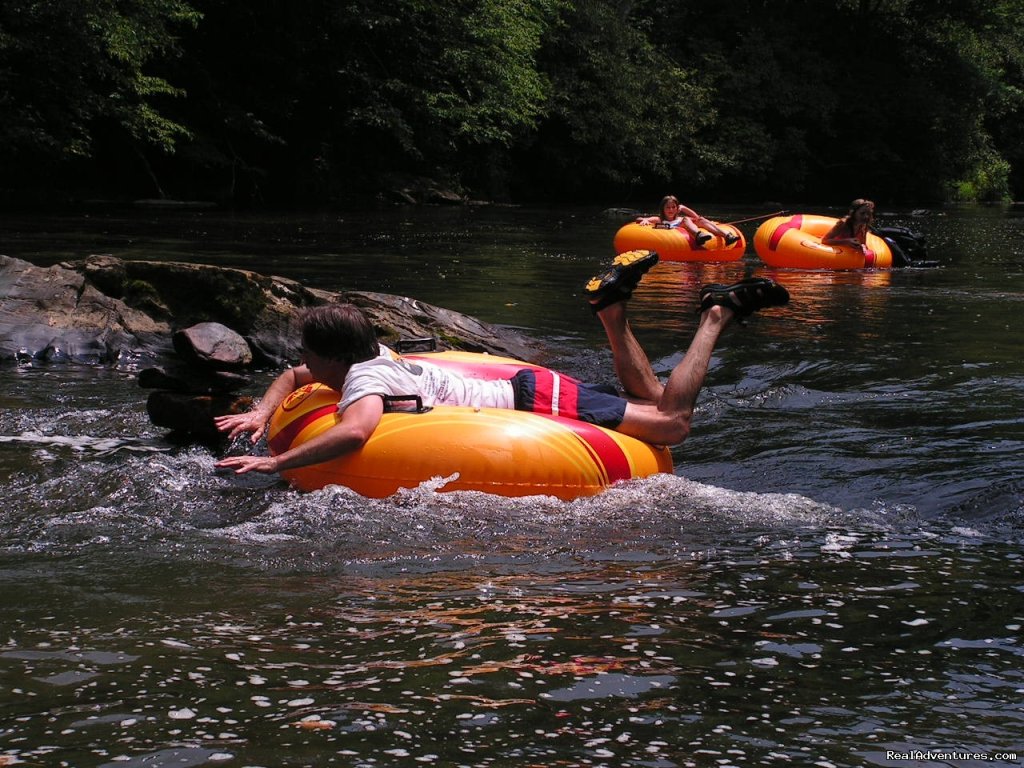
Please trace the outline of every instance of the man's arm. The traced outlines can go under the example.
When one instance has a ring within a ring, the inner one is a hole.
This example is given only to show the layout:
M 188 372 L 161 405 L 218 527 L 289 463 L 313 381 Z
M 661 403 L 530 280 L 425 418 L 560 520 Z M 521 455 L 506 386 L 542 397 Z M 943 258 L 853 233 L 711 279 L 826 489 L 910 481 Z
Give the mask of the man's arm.
M 215 425 L 219 431 L 227 433 L 227 438 L 232 439 L 244 432 L 251 432 L 251 442 L 255 444 L 264 434 L 268 421 L 282 401 L 294 390 L 313 381 L 308 369 L 304 364 L 287 370 L 275 379 L 264 394 L 257 406 L 245 413 L 220 416 L 214 419 Z
M 384 400 L 381 396 L 369 395 L 358 400 L 347 408 L 338 423 L 311 440 L 274 457 L 248 455 L 228 457 L 217 462 L 216 467 L 234 469 L 237 475 L 252 471 L 272 473 L 323 462 L 357 450 L 363 446 L 377 427 L 383 414 Z

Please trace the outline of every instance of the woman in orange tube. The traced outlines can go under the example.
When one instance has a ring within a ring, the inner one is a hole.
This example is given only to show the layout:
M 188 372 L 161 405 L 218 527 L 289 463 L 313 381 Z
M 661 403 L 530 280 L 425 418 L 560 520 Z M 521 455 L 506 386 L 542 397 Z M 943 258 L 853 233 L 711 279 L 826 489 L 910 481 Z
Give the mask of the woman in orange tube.
M 866 244 L 867 235 L 874 220 L 874 212 L 875 206 L 872 201 L 858 198 L 852 202 L 847 215 L 839 220 L 821 239 L 823 245 L 844 245 L 860 249 L 867 256 L 872 253 Z

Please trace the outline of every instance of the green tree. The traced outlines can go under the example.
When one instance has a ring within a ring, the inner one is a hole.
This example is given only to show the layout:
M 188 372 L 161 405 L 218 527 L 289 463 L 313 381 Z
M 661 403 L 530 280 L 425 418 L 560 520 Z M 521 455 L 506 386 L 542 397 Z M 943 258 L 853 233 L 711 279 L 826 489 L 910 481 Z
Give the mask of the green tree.
M 342 129 L 380 133 L 412 169 L 431 174 L 444 167 L 479 178 L 488 176 L 485 168 L 517 140 L 531 133 L 548 105 L 549 79 L 538 69 L 537 58 L 543 39 L 557 19 L 562 0 L 461 0 L 445 4 L 424 0 L 403 0 L 382 6 L 367 0 L 346 16 L 352 28 L 344 30 L 345 36 L 362 41 L 361 47 L 373 55 L 345 58 L 337 73 L 349 83 L 351 104 Z
M 9 0 L 0 6 L 0 181 L 8 189 L 60 189 L 68 179 L 93 188 L 105 179 L 115 191 L 301 204 L 385 189 L 419 176 L 496 197 L 661 195 L 665 192 L 733 200 L 842 201 L 865 194 L 882 200 L 1005 199 L 1024 184 L 1024 0 L 685 0 L 669 5 L 651 0 L 307 0 L 298 4 L 253 0 Z
M 700 132 L 714 121 L 710 93 L 692 68 L 679 65 L 650 42 L 651 25 L 637 3 L 578 0 L 565 9 L 561 22 L 547 39 L 540 65 L 552 84 L 551 102 L 537 132 L 516 146 L 515 163 L 532 189 L 543 188 L 557 194 L 587 194 L 632 189 L 676 177 L 682 168 L 696 179 L 715 172 L 727 160 L 715 154 L 715 148 L 703 140 Z
M 477 175 L 492 156 L 532 130 L 547 101 L 549 84 L 536 65 L 536 54 L 562 0 L 459 0 L 445 4 L 424 0 L 396 0 L 392 2 L 313 0 L 299 4 L 198 0 L 205 22 L 189 39 L 191 56 L 184 81 L 192 99 L 182 113 L 182 121 L 195 128 L 197 140 L 185 158 L 215 175 L 229 168 L 248 177 L 253 186 L 259 176 L 287 197 L 316 200 L 383 185 L 391 175 L 422 175 L 457 180 L 462 174 Z
M 92 157 L 96 153 L 98 134 L 107 131 L 121 132 L 130 146 L 149 145 L 168 152 L 189 133 L 183 125 L 167 118 L 158 106 L 160 99 L 182 93 L 153 69 L 160 60 L 177 53 L 175 29 L 198 22 L 198 15 L 181 0 L 9 0 L 0 6 L 0 162 L 7 171 L 4 185 L 27 184 L 76 159 Z
M 980 0 L 835 0 L 829 4 L 813 0 L 725 0 L 714 4 L 685 3 L 656 28 L 655 43 L 674 61 L 690 63 L 712 90 L 717 116 L 713 131 L 733 160 L 716 188 L 721 192 L 787 200 L 848 198 L 868 194 L 882 199 L 933 200 L 963 194 L 997 199 L 1007 194 L 1008 166 L 1004 159 L 1013 131 L 994 129 L 992 117 L 1019 113 L 1019 91 L 1005 80 L 1009 71 L 1019 72 L 1019 37 L 1024 18 L 1019 0 L 991 3 Z

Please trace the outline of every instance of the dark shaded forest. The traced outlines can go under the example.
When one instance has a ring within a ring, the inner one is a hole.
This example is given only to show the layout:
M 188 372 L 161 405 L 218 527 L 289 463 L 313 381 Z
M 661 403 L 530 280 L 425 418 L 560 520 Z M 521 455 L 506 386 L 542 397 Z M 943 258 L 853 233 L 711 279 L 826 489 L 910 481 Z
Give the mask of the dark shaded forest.
M 638 0 L 350 0 L 6 0 L 0 7 L 0 202 L 45 204 L 91 199 L 159 198 L 214 201 L 233 206 L 317 206 L 368 198 L 430 183 L 471 198 L 516 202 L 572 202 L 675 195 L 735 202 L 806 199 L 844 202 L 859 195 L 895 203 L 1010 200 L 1024 188 L 1024 0 L 685 0 L 671 4 Z

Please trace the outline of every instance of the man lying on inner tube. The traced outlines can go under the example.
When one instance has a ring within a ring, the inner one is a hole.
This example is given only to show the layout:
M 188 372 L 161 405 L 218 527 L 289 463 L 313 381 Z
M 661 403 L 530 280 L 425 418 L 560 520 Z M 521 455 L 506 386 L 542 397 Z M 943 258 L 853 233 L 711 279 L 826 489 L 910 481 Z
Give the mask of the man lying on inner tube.
M 343 416 L 337 424 L 311 440 L 275 456 L 246 455 L 226 457 L 215 464 L 240 474 L 252 471 L 270 473 L 323 462 L 362 448 L 378 426 L 388 397 L 420 395 L 424 406 L 447 405 L 508 408 L 545 413 L 555 410 L 547 397 L 537 397 L 536 373 L 523 368 L 510 379 L 491 381 L 471 379 L 423 361 L 407 361 L 378 343 L 373 326 L 361 310 L 351 304 L 330 304 L 308 309 L 302 320 L 303 363 L 280 374 L 251 412 L 216 417 L 216 427 L 231 439 L 248 431 L 254 444 L 264 434 L 269 417 L 292 391 L 308 383 L 320 382 L 341 393 L 338 410 Z M 685 356 L 662 385 L 630 328 L 627 316 L 627 301 L 645 273 L 659 261 L 654 251 L 638 250 L 618 254 L 609 269 L 587 282 L 583 292 L 608 335 L 617 374 L 628 399 L 577 383 L 568 377 L 561 378 L 557 413 L 612 429 L 655 445 L 680 444 L 688 435 L 695 404 L 719 336 L 734 319 L 741 320 L 760 309 L 784 305 L 790 298 L 785 288 L 765 278 L 749 278 L 732 285 L 708 284 L 699 293 L 700 324 Z

